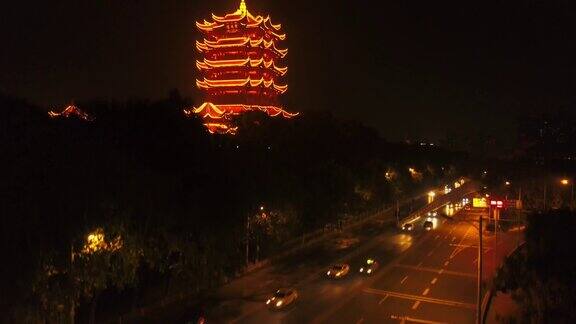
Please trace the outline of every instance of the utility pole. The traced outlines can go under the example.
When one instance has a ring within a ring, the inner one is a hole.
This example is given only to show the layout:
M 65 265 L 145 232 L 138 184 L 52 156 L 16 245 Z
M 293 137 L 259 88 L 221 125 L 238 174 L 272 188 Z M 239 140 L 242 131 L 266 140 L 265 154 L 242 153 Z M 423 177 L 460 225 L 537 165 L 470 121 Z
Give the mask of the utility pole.
M 249 263 L 249 232 L 250 228 L 249 223 L 249 213 L 246 218 L 246 245 L 245 249 L 247 250 L 245 251 L 246 257 L 246 267 L 248 267 Z
M 545 182 L 544 187 L 543 208 L 544 212 L 546 209 L 546 205 L 547 191 L 547 187 Z
M 494 264 L 497 265 L 497 237 L 498 223 L 500 215 L 500 209 L 496 208 L 494 211 L 493 216 L 495 229 L 494 234 Z
M 573 180 L 571 181 L 570 182 L 570 210 L 574 210 L 574 180 Z
M 70 304 L 69 317 L 69 322 L 70 324 L 74 324 L 75 322 L 75 303 L 74 294 L 72 298 L 71 296 Z M 73 244 L 71 244 L 70 249 L 70 275 L 73 279 L 74 275 L 74 260 L 75 262 L 74 248 Z
M 479 223 L 478 232 L 479 236 L 478 251 L 478 257 L 477 280 L 477 324 L 482 324 L 482 283 L 482 257 L 483 253 L 482 238 L 482 213 L 479 213 Z M 489 205 L 488 214 L 488 219 L 490 216 L 491 208 Z
M 401 225 L 400 224 L 399 219 L 399 200 L 397 200 L 396 205 L 396 212 L 397 226 Z

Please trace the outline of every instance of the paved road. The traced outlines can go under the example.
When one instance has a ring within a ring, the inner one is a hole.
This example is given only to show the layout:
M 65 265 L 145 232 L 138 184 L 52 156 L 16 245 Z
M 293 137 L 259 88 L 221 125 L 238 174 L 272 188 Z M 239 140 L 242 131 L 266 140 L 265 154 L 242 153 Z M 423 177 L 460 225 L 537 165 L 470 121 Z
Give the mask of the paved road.
M 473 323 L 475 318 L 476 294 L 477 231 L 470 223 L 439 218 L 434 222 L 434 229 L 429 232 L 423 231 L 424 218 L 417 221 L 413 232 L 403 232 L 387 223 L 376 219 L 331 239 L 309 247 L 291 257 L 285 258 L 271 266 L 237 279 L 215 292 L 205 301 L 208 323 L 393 323 L 403 321 L 421 323 Z M 484 232 L 485 277 L 489 277 L 501 259 L 517 244 L 521 231 L 498 235 L 498 254 L 494 255 L 494 235 Z M 265 301 L 275 290 L 283 287 L 292 287 L 298 289 L 299 297 L 296 305 L 283 311 L 273 312 L 265 307 Z M 353 272 L 342 280 L 329 280 L 324 275 L 328 265 L 343 262 L 350 263 Z M 169 313 L 163 312 L 138 323 L 179 322 L 181 310 L 175 309 Z M 358 267 L 369 257 L 378 260 L 381 266 L 374 276 L 366 277 L 358 274 Z M 440 206 L 443 200 L 455 200 L 465 194 L 461 192 L 437 198 L 436 205 Z M 459 220 L 478 217 L 478 213 L 462 212 L 453 218 Z
M 409 234 L 390 229 L 372 239 L 352 254 L 342 258 L 355 269 L 368 257 L 373 257 L 385 265 L 372 277 L 365 277 L 353 272 L 348 278 L 337 281 L 325 279 L 323 272 L 309 273 L 307 277 L 295 285 L 300 294 L 299 302 L 290 309 L 279 312 L 271 312 L 263 306 L 268 293 L 253 296 L 248 300 L 241 300 L 241 311 L 233 316 L 222 316 L 222 309 L 216 310 L 212 322 L 247 323 L 395 323 L 403 321 L 418 323 L 474 323 L 476 314 L 477 229 L 469 223 L 438 219 L 432 232 L 424 232 L 418 223 L 415 232 Z M 497 263 L 515 246 L 519 232 L 498 235 L 499 241 L 497 259 L 494 254 L 494 236 L 488 232 L 484 234 L 485 277 L 490 278 Z M 472 212 L 456 215 L 456 219 L 470 218 Z M 270 286 L 281 287 L 275 282 L 270 282 Z M 267 287 L 266 292 L 274 291 Z

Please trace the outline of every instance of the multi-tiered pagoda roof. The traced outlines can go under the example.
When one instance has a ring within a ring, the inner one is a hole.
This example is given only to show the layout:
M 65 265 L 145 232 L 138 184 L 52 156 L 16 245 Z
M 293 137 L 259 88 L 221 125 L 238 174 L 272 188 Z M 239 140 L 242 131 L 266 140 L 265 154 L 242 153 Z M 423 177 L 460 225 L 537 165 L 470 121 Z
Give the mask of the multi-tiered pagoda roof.
M 212 21 L 197 22 L 196 26 L 204 34 L 204 39 L 196 42 L 196 47 L 202 56 L 196 63 L 200 76 L 195 83 L 204 95 L 205 102 L 198 107 L 184 111 L 187 115 L 198 114 L 203 118 L 210 133 L 235 133 L 237 128 L 233 126 L 233 118 L 247 111 L 262 111 L 273 117 L 278 116 L 290 118 L 298 114 L 287 112 L 280 104 L 278 97 L 287 91 L 287 86 L 280 80 L 287 72 L 287 67 L 281 65 L 281 61 L 287 54 L 287 49 L 282 49 L 277 45 L 287 37 L 282 33 L 280 24 L 273 24 L 269 16 L 253 16 L 247 9 L 245 2 L 241 0 L 240 6 L 235 12 L 222 16 L 212 15 Z

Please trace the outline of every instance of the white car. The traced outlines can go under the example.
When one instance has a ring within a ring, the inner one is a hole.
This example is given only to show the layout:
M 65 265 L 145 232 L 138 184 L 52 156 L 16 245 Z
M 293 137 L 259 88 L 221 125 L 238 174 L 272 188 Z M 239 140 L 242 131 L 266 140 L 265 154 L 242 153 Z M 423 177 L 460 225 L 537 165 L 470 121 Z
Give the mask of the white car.
M 347 264 L 337 264 L 332 266 L 328 269 L 326 273 L 327 277 L 337 279 L 342 278 L 348 274 L 350 270 L 350 266 Z
M 277 310 L 282 309 L 294 303 L 298 297 L 297 291 L 294 289 L 279 289 L 266 301 L 266 305 L 272 309 L 276 309 Z

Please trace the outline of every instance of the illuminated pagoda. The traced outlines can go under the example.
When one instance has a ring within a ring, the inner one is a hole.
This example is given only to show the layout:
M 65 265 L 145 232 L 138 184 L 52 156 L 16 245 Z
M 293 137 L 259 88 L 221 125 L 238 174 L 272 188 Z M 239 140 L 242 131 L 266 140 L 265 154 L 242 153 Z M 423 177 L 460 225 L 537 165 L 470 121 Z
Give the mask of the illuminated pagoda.
M 287 91 L 287 85 L 280 84 L 279 79 L 287 73 L 287 67 L 282 67 L 279 63 L 287 54 L 287 49 L 278 49 L 277 44 L 287 37 L 281 31 L 281 25 L 272 23 L 270 17 L 254 16 L 248 11 L 245 2 L 241 0 L 239 9 L 222 17 L 212 14 L 213 21 L 196 22 L 196 27 L 205 35 L 202 42 L 196 41 L 196 47 L 203 58 L 195 62 L 201 77 L 195 83 L 202 92 L 205 100 L 200 106 L 184 111 L 186 115 L 198 114 L 203 118 L 204 124 L 211 133 L 235 134 L 238 128 L 233 125 L 233 118 L 247 111 L 262 111 L 273 117 L 280 116 L 287 118 L 295 117 L 298 113 L 289 113 L 281 107 L 278 97 Z
M 94 118 L 85 112 L 83 111 L 73 104 L 72 104 L 70 105 L 69 105 L 64 109 L 60 112 L 50 111 L 48 113 L 49 117 L 54 118 L 66 118 L 75 117 L 85 121 L 92 121 L 95 119 Z

